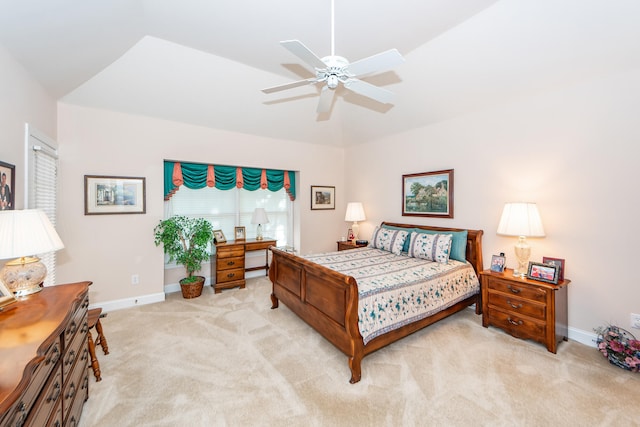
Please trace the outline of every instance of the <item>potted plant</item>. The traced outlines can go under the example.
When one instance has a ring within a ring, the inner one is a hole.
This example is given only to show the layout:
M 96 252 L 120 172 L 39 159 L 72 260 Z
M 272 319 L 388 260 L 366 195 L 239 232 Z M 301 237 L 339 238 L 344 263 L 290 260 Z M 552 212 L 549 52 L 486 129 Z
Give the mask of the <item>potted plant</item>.
M 201 276 L 197 276 L 193 274 L 201 269 L 201 263 L 208 260 L 210 255 L 206 248 L 213 238 L 213 230 L 211 224 L 203 218 L 194 218 L 182 216 L 174 216 L 160 222 L 154 229 L 156 246 L 163 245 L 165 253 L 170 256 L 170 261 L 174 260 L 185 267 L 188 276 L 180 280 L 181 290 L 184 298 L 194 298 L 200 296 L 205 279 Z

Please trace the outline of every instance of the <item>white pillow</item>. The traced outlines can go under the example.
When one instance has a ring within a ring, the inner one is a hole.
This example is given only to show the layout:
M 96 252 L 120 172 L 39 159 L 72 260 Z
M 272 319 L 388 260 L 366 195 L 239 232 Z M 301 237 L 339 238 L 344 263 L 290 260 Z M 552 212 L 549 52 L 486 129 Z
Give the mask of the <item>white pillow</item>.
M 410 243 L 408 253 L 410 257 L 425 259 L 431 261 L 436 261 L 440 263 L 448 263 L 450 252 L 452 237 L 450 234 L 428 234 L 412 232 L 410 238 Z
M 392 252 L 394 254 L 401 255 L 405 240 L 409 233 L 403 230 L 395 230 L 384 228 L 376 227 L 373 233 L 370 245 L 370 247 L 376 248 Z

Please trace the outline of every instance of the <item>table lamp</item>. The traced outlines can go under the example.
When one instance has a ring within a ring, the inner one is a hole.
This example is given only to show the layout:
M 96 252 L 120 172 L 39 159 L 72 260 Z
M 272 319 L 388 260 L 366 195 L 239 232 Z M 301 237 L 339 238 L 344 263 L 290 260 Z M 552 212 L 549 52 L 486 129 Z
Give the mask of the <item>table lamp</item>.
M 33 210 L 13 210 L 0 212 L 0 259 L 6 259 L 17 258 L 7 262 L 0 272 L 0 279 L 8 289 L 18 296 L 25 296 L 38 292 L 42 289 L 41 285 L 47 274 L 46 266 L 34 255 L 47 253 L 61 249 L 64 245 L 45 213 L 41 210 L 31 209 Z
M 497 231 L 498 234 L 510 236 L 518 236 L 518 241 L 515 246 L 515 252 L 518 263 L 518 268 L 514 271 L 513 275 L 517 277 L 525 277 L 527 273 L 528 262 L 531 254 L 531 248 L 525 237 L 544 237 L 545 235 L 539 212 L 535 203 L 530 203 L 518 202 L 516 203 L 506 203 L 504 207 Z
M 270 223 L 268 217 L 264 208 L 256 208 L 254 211 L 251 222 L 253 224 L 257 224 L 257 232 L 256 240 L 263 240 L 262 228 L 262 224 Z
M 366 219 L 362 203 L 360 202 L 348 202 L 345 218 L 345 221 L 353 221 L 352 228 L 354 240 L 358 239 L 359 226 L 357 222 L 362 221 Z

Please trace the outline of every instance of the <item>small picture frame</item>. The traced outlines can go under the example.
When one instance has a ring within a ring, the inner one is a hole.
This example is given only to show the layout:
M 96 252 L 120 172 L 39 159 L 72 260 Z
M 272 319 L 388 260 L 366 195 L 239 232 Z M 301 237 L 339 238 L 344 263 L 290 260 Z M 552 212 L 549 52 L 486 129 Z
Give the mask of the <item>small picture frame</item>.
M 214 243 L 225 243 L 226 241 L 226 239 L 224 235 L 222 230 L 215 230 L 213 231 L 214 239 Z
M 15 210 L 15 165 L 14 165 L 0 161 L 0 210 Z
M 555 284 L 557 284 L 559 279 L 559 266 L 548 264 L 533 262 L 529 262 L 527 274 L 527 278 L 529 279 Z
M 17 301 L 17 300 L 14 294 L 1 282 L 0 283 L 0 311 L 3 311 L 5 306 L 6 306 Z
M 122 214 L 146 214 L 146 179 L 141 177 L 102 176 L 93 175 L 84 175 L 84 197 L 85 201 L 84 214 L 89 215 Z
M 543 257 L 542 263 L 547 264 L 555 265 L 559 267 L 558 280 L 560 281 L 564 281 L 565 261 L 564 259 L 555 258 L 549 257 Z
M 335 186 L 311 186 L 311 210 L 328 210 L 335 209 Z
M 355 236 L 353 232 L 352 228 L 349 228 L 347 232 L 347 240 L 349 241 L 353 241 L 355 238 Z
M 235 236 L 235 240 L 245 240 L 246 236 L 246 230 L 244 226 L 236 226 L 234 232 Z
M 505 268 L 506 261 L 506 257 L 502 255 L 492 255 L 492 260 L 490 270 L 493 272 L 503 273 Z

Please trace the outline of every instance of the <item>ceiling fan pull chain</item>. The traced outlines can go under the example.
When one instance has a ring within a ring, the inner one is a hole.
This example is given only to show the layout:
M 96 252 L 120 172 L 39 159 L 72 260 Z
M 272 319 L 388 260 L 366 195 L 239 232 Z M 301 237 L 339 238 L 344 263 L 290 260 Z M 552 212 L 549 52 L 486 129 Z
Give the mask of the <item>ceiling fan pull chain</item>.
M 331 0 L 331 56 L 335 56 L 335 15 L 334 10 L 335 6 L 334 4 L 334 0 Z

